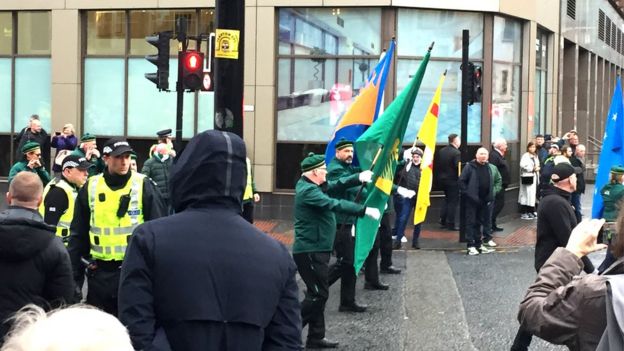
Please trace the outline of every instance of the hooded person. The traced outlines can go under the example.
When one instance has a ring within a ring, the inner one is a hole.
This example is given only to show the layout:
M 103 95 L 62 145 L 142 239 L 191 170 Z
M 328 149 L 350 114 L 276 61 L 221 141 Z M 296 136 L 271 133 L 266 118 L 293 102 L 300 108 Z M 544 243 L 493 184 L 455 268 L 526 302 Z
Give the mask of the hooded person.
M 245 145 L 241 138 L 228 132 L 211 130 L 199 134 L 192 138 L 171 169 L 170 183 L 174 215 L 140 225 L 134 232 L 122 267 L 119 294 L 119 318 L 128 329 L 135 348 L 149 350 L 253 350 L 266 349 L 301 350 L 301 322 L 296 279 L 296 267 L 286 247 L 259 230 L 241 216 L 243 192 L 246 178 Z

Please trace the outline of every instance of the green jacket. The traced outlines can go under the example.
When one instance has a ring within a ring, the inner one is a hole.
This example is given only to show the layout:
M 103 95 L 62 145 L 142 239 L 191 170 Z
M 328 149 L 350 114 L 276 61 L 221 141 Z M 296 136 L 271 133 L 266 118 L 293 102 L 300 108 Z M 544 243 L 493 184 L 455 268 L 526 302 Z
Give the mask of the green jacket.
M 624 196 L 624 184 L 613 184 L 609 183 L 601 189 L 601 195 L 603 199 L 604 207 L 603 213 L 603 217 L 607 221 L 611 222 L 616 220 L 618 215 L 619 209 L 619 203 Z
M 499 193 L 502 189 L 502 178 L 500 173 L 498 169 L 494 164 L 488 163 L 488 166 L 489 164 L 491 170 L 494 194 L 495 195 Z
M 44 187 L 51 179 L 49 174 L 44 167 L 41 167 L 34 169 L 27 167 L 28 163 L 27 161 L 20 161 L 15 163 L 10 170 L 8 178 L 8 184 L 10 184 L 13 178 L 20 172 L 26 171 L 34 173 L 38 175 L 42 182 Z
M 351 165 L 334 158 L 327 167 L 327 181 L 338 181 L 344 178 L 352 177 L 353 175 L 357 175 L 361 172 L 360 168 Z M 359 181 L 350 187 L 336 187 L 329 189 L 327 193 L 330 197 L 343 200 L 354 201 L 362 184 Z M 336 221 L 340 224 L 351 224 L 355 223 L 356 217 L 352 215 L 344 213 L 336 213 Z M 357 201 L 363 203 L 366 198 L 366 187 L 364 187 Z
M 292 250 L 293 254 L 307 252 L 332 252 L 336 230 L 336 221 L 334 212 L 346 213 L 354 217 L 364 216 L 365 206 L 348 201 L 336 199 L 329 196 L 323 191 L 321 186 L 317 185 L 302 175 L 296 185 L 294 213 L 295 220 L 294 225 L 295 238 Z M 329 190 L 338 191 L 359 184 L 358 174 L 335 181 L 329 181 L 325 184 Z
M 104 161 L 100 158 L 96 158 L 92 157 L 91 160 L 87 160 L 94 165 L 94 167 L 90 167 L 88 171 L 88 177 L 90 177 L 101 173 L 104 171 L 105 167 Z M 77 148 L 70 154 L 72 155 L 76 155 L 80 157 L 86 157 L 86 156 L 83 150 L 79 148 Z
M 163 161 L 156 156 L 153 156 L 145 162 L 140 172 L 151 178 L 156 184 L 158 189 L 159 189 L 164 200 L 168 203 L 170 197 L 169 194 L 169 172 L 173 162 L 171 157 L 167 158 L 167 160 Z

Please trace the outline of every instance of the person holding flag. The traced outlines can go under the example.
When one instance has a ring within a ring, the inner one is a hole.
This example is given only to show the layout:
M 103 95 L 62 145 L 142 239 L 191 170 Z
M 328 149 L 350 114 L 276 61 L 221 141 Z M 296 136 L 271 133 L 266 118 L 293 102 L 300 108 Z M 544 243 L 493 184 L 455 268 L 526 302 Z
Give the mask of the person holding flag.
M 397 185 L 406 188 L 415 192 L 418 191 L 421 175 L 421 171 L 420 167 L 423 154 L 422 148 L 414 147 L 409 150 L 411 155 L 411 160 L 397 171 L 395 178 Z M 394 242 L 393 248 L 398 249 L 401 247 L 401 240 L 404 235 L 405 230 L 409 216 L 417 201 L 415 197 L 410 198 L 404 197 L 397 193 L 393 198 L 397 212 L 395 222 L 395 227 L 396 238 Z M 420 223 L 414 226 L 412 241 L 412 248 L 416 249 L 420 249 L 419 242 L 419 238 L 421 227 Z

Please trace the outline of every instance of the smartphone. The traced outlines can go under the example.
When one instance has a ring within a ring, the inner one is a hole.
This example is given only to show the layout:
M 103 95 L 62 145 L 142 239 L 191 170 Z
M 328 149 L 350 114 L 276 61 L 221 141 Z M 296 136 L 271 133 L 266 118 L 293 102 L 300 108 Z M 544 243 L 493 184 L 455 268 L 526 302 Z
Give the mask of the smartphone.
M 61 135 L 61 133 L 57 131 L 58 132 L 55 132 L 56 137 L 57 136 Z

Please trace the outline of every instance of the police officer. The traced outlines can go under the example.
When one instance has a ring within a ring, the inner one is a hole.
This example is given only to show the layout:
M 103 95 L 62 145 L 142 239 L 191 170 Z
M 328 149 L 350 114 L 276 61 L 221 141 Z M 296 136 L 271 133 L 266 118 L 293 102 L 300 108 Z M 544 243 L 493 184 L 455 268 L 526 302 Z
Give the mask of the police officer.
M 62 162 L 62 172 L 60 178 L 54 178 L 45 188 L 43 192 L 43 200 L 39 207 L 39 212 L 44 217 L 44 222 L 56 227 L 56 235 L 62 239 L 66 246 L 69 239 L 71 221 L 73 219 L 75 199 L 79 189 L 83 186 L 87 179 L 88 175 L 88 169 L 94 166 L 84 158 L 74 155 L 67 155 Z
M 86 302 L 117 316 L 117 292 L 119 281 L 120 269 L 130 237 L 134 228 L 145 221 L 157 218 L 166 214 L 166 208 L 154 183 L 146 176 L 130 170 L 130 155 L 134 153 L 127 141 L 119 138 L 112 138 L 105 143 L 103 150 L 103 157 L 107 167 L 104 172 L 90 178 L 79 192 L 77 197 L 68 248 L 78 289 L 82 286 L 84 268 L 83 263 L 87 258 L 88 292 Z
M 37 142 L 29 141 L 22 146 L 21 151 L 23 156 L 22 160 L 15 163 L 10 170 L 8 178 L 8 183 L 10 184 L 13 178 L 20 172 L 26 171 L 34 173 L 38 175 L 44 187 L 50 180 L 50 175 L 44 167 L 41 160 L 41 147 Z
M 328 265 L 335 238 L 336 219 L 333 212 L 346 214 L 356 217 L 367 215 L 375 219 L 380 217 L 379 210 L 349 201 L 332 198 L 326 194 L 321 186 L 326 182 L 327 169 L 325 164 L 324 155 L 311 154 L 301 162 L 302 175 L 296 186 L 295 194 L 294 227 L 295 237 L 292 250 L 294 260 L 298 268 L 299 273 L 307 288 L 304 299 L 301 304 L 302 326 L 309 325 L 306 347 L 311 348 L 334 348 L 339 344 L 325 339 L 325 328 L 324 311 L 329 292 L 328 271 Z M 354 173 L 337 181 L 328 181 L 327 189 L 334 191 L 360 185 L 362 180 L 371 180 L 367 170 L 361 178 L 362 173 Z
M 609 183 L 604 186 L 600 191 L 603 201 L 603 217 L 606 221 L 603 234 L 606 239 L 610 243 L 615 233 L 615 224 L 620 208 L 620 203 L 624 195 L 624 166 L 620 165 L 616 165 L 611 168 Z M 603 272 L 607 268 L 616 260 L 610 250 L 608 250 L 605 258 L 598 269 L 599 272 Z
M 176 152 L 173 145 L 172 140 L 172 129 L 165 129 L 157 132 L 157 144 L 155 144 L 150 147 L 149 154 L 150 158 L 154 153 L 158 145 L 162 144 L 166 145 L 168 155 L 172 158 L 176 158 Z

